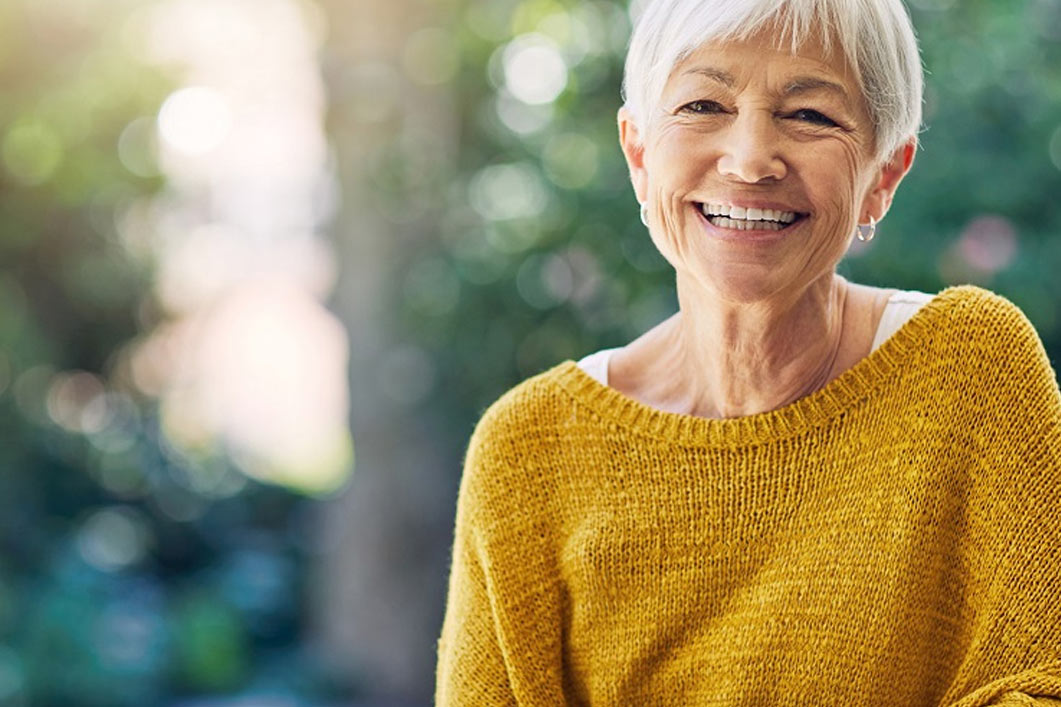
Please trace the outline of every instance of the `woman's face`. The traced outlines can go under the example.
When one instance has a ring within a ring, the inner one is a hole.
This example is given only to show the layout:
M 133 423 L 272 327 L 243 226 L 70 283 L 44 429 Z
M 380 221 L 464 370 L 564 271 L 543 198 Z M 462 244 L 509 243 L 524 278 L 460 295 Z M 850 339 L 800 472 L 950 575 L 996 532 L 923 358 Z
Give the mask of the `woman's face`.
M 645 132 L 640 135 L 625 110 L 620 111 L 620 134 L 639 201 L 647 201 L 651 234 L 656 245 L 682 277 L 690 277 L 724 299 L 749 302 L 794 294 L 835 268 L 850 243 L 856 223 L 882 218 L 895 188 L 913 159 L 912 142 L 883 163 L 874 159 L 874 132 L 858 83 L 842 56 L 827 56 L 816 42 L 807 42 L 796 55 L 778 49 L 769 34 L 747 41 L 705 44 L 677 66 L 666 84 L 658 111 L 649 117 Z

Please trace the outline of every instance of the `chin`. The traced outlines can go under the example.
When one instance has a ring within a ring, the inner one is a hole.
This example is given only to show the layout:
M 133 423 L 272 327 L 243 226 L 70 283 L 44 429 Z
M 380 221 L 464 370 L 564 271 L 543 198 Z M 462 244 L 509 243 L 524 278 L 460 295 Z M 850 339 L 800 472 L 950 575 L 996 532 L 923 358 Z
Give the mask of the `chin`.
M 678 270 L 678 287 L 690 286 L 720 300 L 742 304 L 749 304 L 773 299 L 789 285 L 775 269 L 750 264 L 745 266 L 732 266 L 705 268 L 701 267 L 695 268 L 684 267 Z

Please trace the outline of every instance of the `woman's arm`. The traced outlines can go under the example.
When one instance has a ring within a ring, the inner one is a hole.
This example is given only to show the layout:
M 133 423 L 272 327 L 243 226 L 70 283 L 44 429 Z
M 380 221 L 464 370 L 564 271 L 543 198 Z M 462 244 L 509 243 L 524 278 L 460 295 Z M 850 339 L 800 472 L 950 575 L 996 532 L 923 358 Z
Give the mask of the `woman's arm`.
M 1024 705 L 1061 705 L 1061 397 L 1054 372 L 1037 333 L 1021 311 L 1007 302 L 1002 316 L 984 322 L 984 326 L 1003 332 L 1001 346 L 978 353 L 985 371 L 983 390 L 977 398 L 990 401 L 982 425 L 972 433 L 980 439 L 982 467 L 979 473 L 986 485 L 974 514 L 986 524 L 983 536 L 993 538 L 990 558 L 991 572 L 988 583 L 975 597 L 975 627 L 962 664 L 943 704 L 953 707 L 1016 707 Z
M 554 433 L 539 435 L 534 428 L 543 424 L 541 415 L 527 415 L 517 396 L 508 395 L 488 410 L 471 438 L 459 492 L 448 601 L 438 649 L 436 705 L 519 705 L 531 707 L 565 704 L 562 662 L 562 594 L 555 542 L 555 525 L 547 498 L 549 465 L 533 461 L 542 450 L 526 443 L 526 438 L 555 437 Z
M 498 636 L 496 617 L 492 609 L 481 549 L 475 539 L 473 524 L 459 514 L 455 537 L 445 618 L 438 646 L 438 663 L 435 701 L 437 706 L 460 705 L 515 705 Z

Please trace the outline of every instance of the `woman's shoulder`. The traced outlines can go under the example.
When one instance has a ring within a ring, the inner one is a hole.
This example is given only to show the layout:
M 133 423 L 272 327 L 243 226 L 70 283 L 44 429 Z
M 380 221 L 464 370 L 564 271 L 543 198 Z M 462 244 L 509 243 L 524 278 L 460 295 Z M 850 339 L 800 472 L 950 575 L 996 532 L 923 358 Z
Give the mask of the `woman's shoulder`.
M 968 335 L 967 341 L 975 341 L 982 344 L 1014 342 L 1015 338 L 1038 338 L 1034 326 L 1019 306 L 1003 295 L 975 285 L 959 285 L 945 288 L 928 303 L 934 306 L 944 315 L 943 320 L 956 330 Z
M 574 364 L 568 360 L 526 379 L 509 389 L 485 409 L 476 426 L 472 439 L 501 439 L 513 437 L 525 437 L 531 429 L 538 431 L 556 427 L 570 410 L 572 402 L 571 396 L 566 392 L 564 382 Z
M 548 459 L 577 443 L 577 439 L 595 419 L 588 408 L 580 402 L 580 385 L 585 386 L 588 379 L 572 361 L 564 361 L 543 372 L 528 378 L 507 391 L 486 409 L 480 418 L 470 439 L 465 462 L 466 472 L 477 467 L 504 470 L 505 474 L 518 473 L 544 459 Z
M 1002 395 L 1016 386 L 1022 386 L 1033 381 L 1047 392 L 1056 388 L 1056 376 L 1035 326 L 1021 308 L 1005 296 L 977 286 L 962 285 L 946 288 L 924 308 L 930 312 L 921 329 L 925 337 L 935 339 L 932 355 L 942 357 L 949 365 L 966 371 L 984 386 Z
M 565 361 L 514 386 L 487 408 L 478 421 L 467 448 L 460 492 L 472 506 L 504 514 L 527 505 L 542 506 L 557 474 L 570 467 L 584 453 L 586 441 L 600 435 L 599 420 L 581 400 L 580 386 L 587 386 L 590 379 L 578 370 L 574 361 Z

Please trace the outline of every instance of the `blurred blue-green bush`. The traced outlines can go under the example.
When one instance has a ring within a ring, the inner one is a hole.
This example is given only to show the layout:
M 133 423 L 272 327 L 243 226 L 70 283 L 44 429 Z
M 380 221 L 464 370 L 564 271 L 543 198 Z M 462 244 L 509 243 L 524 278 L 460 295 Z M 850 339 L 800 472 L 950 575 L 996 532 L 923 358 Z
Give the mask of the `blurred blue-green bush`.
M 123 243 L 118 216 L 165 185 L 143 141 L 173 80 L 128 51 L 129 18 L 146 2 L 30 1 L 0 4 L 0 450 L 0 705 L 329 704 L 379 692 L 366 672 L 336 676 L 305 639 L 311 628 L 307 570 L 314 562 L 316 501 L 244 478 L 226 458 L 190 458 L 167 442 L 156 402 L 122 379 L 123 348 L 162 318 L 152 294 L 153 264 Z M 336 67 L 350 6 L 340 0 L 320 0 L 315 17 L 333 32 L 321 60 L 332 107 L 329 125 L 340 170 L 349 173 L 340 202 L 369 205 L 346 220 L 372 218 L 396 239 L 385 260 L 360 265 L 377 275 L 379 312 L 394 346 L 373 370 L 353 369 L 353 390 L 386 384 L 403 432 L 429 430 L 442 449 L 419 479 L 445 475 L 454 487 L 463 447 L 478 413 L 514 382 L 565 359 L 628 341 L 674 309 L 672 275 L 641 227 L 615 135 L 621 67 L 630 25 L 626 4 L 601 0 L 446 0 L 396 3 L 418 11 L 375 62 Z M 928 73 L 924 146 L 876 240 L 852 252 L 840 269 L 857 282 L 933 291 L 960 281 L 983 284 L 1015 300 L 1036 324 L 1055 362 L 1061 351 L 1061 278 L 1061 16 L 1061 0 L 917 0 L 910 4 Z M 449 538 L 442 534 L 388 563 L 430 565 L 434 582 L 393 616 L 441 618 Z M 429 94 L 444 111 L 427 116 L 399 96 Z M 386 124 L 362 152 L 347 149 L 363 126 Z M 428 698 L 432 676 L 426 670 L 403 694 Z M 66 399 L 99 403 L 81 406 L 73 423 Z M 386 17 L 384 0 L 357 0 Z M 371 339 L 380 332 L 352 329 L 352 339 Z M 433 501 L 450 514 L 452 495 Z

